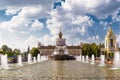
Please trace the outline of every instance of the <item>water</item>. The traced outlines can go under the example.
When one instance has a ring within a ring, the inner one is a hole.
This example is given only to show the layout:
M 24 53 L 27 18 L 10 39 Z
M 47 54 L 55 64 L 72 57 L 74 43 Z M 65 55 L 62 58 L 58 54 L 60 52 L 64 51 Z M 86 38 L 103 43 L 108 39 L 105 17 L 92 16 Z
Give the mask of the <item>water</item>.
M 66 46 L 63 46 L 64 54 L 69 54 L 69 53 Z
M 86 57 L 86 63 L 89 63 L 89 58 L 87 54 Z
M 38 54 L 37 57 L 37 61 L 40 62 L 40 54 Z
M 37 57 L 33 57 L 33 62 L 36 63 L 37 63 L 36 58 Z
M 32 57 L 30 53 L 28 55 L 28 63 L 31 64 L 32 64 Z
M 55 55 L 59 53 L 55 50 L 54 49 L 53 55 Z
M 105 55 L 101 55 L 100 58 L 101 58 L 100 63 L 98 66 L 105 66 Z
M 59 51 L 62 49 L 64 53 L 62 54 L 69 54 L 69 53 L 66 46 L 60 47 L 62 46 L 56 46 L 56 47 L 52 55 L 61 54 Z
M 95 60 L 94 55 L 92 55 L 92 59 L 91 64 L 95 64 Z
M 76 56 L 76 60 L 79 61 L 79 56 Z
M 7 54 L 3 55 L 1 55 L 1 68 L 6 69 L 10 69 L 8 65 L 8 61 Z
M 65 54 L 69 54 L 68 50 L 66 49 L 64 53 Z
M 18 64 L 19 66 L 23 66 L 22 61 L 22 56 L 20 55 L 18 55 Z
M 81 57 L 82 59 L 81 55 L 76 57 L 77 61 L 81 61 Z
M 79 57 L 79 61 L 81 61 L 81 54 Z
M 76 56 L 76 60 L 79 61 L 81 61 L 81 54 L 80 56 Z
M 86 57 L 82 56 L 82 62 L 85 62 L 85 58 Z
M 98 68 L 97 63 L 94 65 L 87 64 L 78 62 L 79 61 L 73 61 L 69 60 L 71 61 L 46 61 L 35 64 L 27 65 L 23 67 L 10 70 L 0 70 L 0 79 L 3 80 L 20 80 L 18 79 L 24 80 L 22 79 L 27 80 L 120 80 L 120 70 L 114 70 L 108 69 L 112 66 L 111 65 L 107 65 L 104 67 L 99 67 Z
M 41 56 L 41 61 L 46 61 L 47 60 L 47 56 Z
M 115 51 L 113 63 L 113 68 L 110 69 L 119 69 L 120 67 L 120 52 L 117 51 L 116 53 Z

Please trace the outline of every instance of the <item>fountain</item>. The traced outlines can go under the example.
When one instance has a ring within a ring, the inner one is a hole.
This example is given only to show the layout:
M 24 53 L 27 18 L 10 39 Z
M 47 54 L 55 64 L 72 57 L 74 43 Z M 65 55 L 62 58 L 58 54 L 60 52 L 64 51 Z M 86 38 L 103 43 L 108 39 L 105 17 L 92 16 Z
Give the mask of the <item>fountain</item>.
M 1 68 L 4 68 L 4 56 L 5 55 L 1 54 Z
M 82 62 L 85 62 L 85 59 L 83 55 L 82 58 Z
M 45 61 L 46 59 L 46 57 L 45 56 L 41 56 L 41 61 Z
M 59 53 L 55 50 L 57 49 L 55 49 L 52 55 L 55 55 Z
M 115 52 L 113 63 L 113 68 L 110 69 L 119 69 L 120 67 L 120 54 L 117 50 L 117 52 Z
M 91 64 L 95 64 L 95 59 L 93 54 L 92 56 L 92 60 Z
M 79 61 L 79 56 L 76 56 L 76 60 Z
M 1 68 L 6 69 L 10 69 L 8 65 L 8 61 L 7 54 L 3 55 L 1 55 Z
M 37 57 L 33 57 L 33 62 L 36 63 L 37 63 L 36 58 Z
M 97 66 L 105 66 L 105 55 L 101 55 L 100 57 L 101 59 L 100 64 Z
M 30 53 L 28 55 L 28 63 L 31 64 L 32 64 L 32 57 Z
M 66 47 L 67 46 L 63 46 L 64 54 L 67 54 L 68 56 L 69 53 Z
M 75 57 L 69 54 L 69 53 L 66 46 L 65 45 L 63 46 L 55 46 L 55 49 L 52 55 L 51 54 L 51 59 L 58 60 L 75 60 Z M 47 59 L 47 58 L 46 57 L 46 59 Z
M 48 60 L 48 56 L 46 56 L 45 60 Z
M 79 61 L 81 61 L 81 54 L 79 57 Z
M 56 43 L 55 48 L 53 53 L 50 57 L 51 59 L 58 60 L 75 60 L 75 57 L 69 54 L 68 49 L 67 51 L 66 40 L 65 38 L 62 38 L 62 34 L 61 29 L 58 35 L 59 36 L 56 40 Z
M 87 54 L 86 57 L 86 63 L 89 63 L 89 59 Z
M 19 66 L 23 66 L 22 61 L 22 56 L 20 55 L 18 55 L 18 64 Z
M 79 61 L 81 61 L 81 54 L 80 56 L 76 56 L 76 60 Z
M 37 57 L 37 61 L 40 62 L 40 54 L 38 54 Z

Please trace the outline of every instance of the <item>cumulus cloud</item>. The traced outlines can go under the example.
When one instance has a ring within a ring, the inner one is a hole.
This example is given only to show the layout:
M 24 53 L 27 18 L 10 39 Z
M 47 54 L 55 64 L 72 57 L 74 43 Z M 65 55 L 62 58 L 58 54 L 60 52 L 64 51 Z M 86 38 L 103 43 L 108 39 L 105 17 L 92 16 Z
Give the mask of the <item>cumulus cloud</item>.
M 30 35 L 25 41 L 23 44 L 23 46 L 24 48 L 29 46 L 32 47 L 37 47 L 37 44 L 39 40 L 37 39 L 39 38 L 34 37 L 36 36 Z
M 44 26 L 43 23 L 42 23 L 37 20 L 36 20 L 32 23 L 31 28 L 31 30 L 34 31 L 35 30 L 39 30 L 40 28 L 40 31 L 43 27 Z
M 119 45 L 120 48 L 120 33 L 116 38 L 116 40 Z
M 34 30 L 38 29 L 38 26 L 40 30 L 43 26 L 44 25 L 36 20 L 37 19 L 38 19 L 42 17 L 42 15 L 39 15 L 41 16 L 38 15 L 42 13 L 42 9 L 41 6 L 26 6 L 28 7 L 23 7 L 22 9 L 18 14 L 18 15 L 11 17 L 13 18 L 9 21 L 4 21 L 0 23 L 0 27 L 4 29 L 6 29 L 11 32 L 12 30 L 12 32 L 17 31 L 23 32 L 23 30 L 28 30 L 30 27 L 30 32 L 32 27 L 33 31 Z M 32 24 L 32 20 L 35 20 L 34 24 L 33 22 Z
M 57 8 L 57 9 L 51 12 L 50 11 L 51 16 L 52 17 L 48 19 L 46 23 L 47 23 L 47 27 L 50 31 L 50 34 L 54 36 L 56 36 L 58 34 L 59 30 L 59 29 L 61 26 L 65 37 L 67 40 L 68 41 L 72 39 L 74 43 L 76 39 L 78 42 L 83 41 L 84 36 L 86 37 L 85 33 L 86 34 L 88 30 L 88 27 L 92 26 L 94 22 L 89 16 L 85 15 L 75 15 L 72 13 L 70 13 L 66 11 L 64 11 L 64 8 Z M 61 13 L 62 12 L 64 13 Z
M 112 15 L 118 8 L 119 10 L 120 4 L 118 0 L 113 0 L 115 1 L 111 0 L 91 0 L 93 1 L 89 0 L 66 0 L 65 4 L 64 2 L 63 4 L 63 8 L 67 11 L 71 12 L 75 15 L 78 15 L 87 13 L 95 15 L 99 17 L 104 18 L 109 15 Z
M 72 24 L 76 24 L 77 25 L 82 24 L 86 22 L 90 19 L 88 16 L 77 16 L 73 18 L 71 22 Z
M 18 7 L 8 7 L 5 12 L 5 14 L 9 16 L 9 15 L 13 15 L 18 13 L 20 10 L 20 8 Z
M 95 35 L 95 36 L 88 37 L 89 42 L 92 42 L 90 43 L 94 42 L 99 43 L 99 39 L 100 39 L 99 35 Z
M 15 0 L 9 1 L 1 0 L 0 7 L 1 10 L 5 10 L 5 15 L 7 16 L 11 16 L 13 17 L 9 20 L 0 22 L 0 27 L 1 31 L 7 32 L 5 33 L 1 32 L 0 39 L 2 38 L 3 44 L 11 44 L 15 46 L 19 45 L 20 47 L 22 46 L 18 43 L 20 42 L 25 44 L 21 47 L 25 46 L 24 48 L 28 46 L 28 45 L 33 46 L 37 45 L 37 41 L 38 43 L 39 41 L 45 44 L 45 45 L 50 44 L 55 44 L 55 40 L 58 36 L 58 34 L 61 26 L 63 33 L 63 37 L 65 37 L 67 41 L 67 44 L 79 44 L 79 42 L 84 41 L 82 42 L 89 41 L 99 41 L 101 38 L 100 34 L 101 35 L 103 35 L 105 33 L 101 30 L 105 30 L 106 32 L 108 22 L 104 20 L 102 22 L 102 19 L 106 19 L 108 15 L 109 16 L 112 16 L 112 18 L 114 22 L 118 22 L 120 21 L 119 17 L 118 13 L 119 15 L 120 4 L 119 0 L 91 0 L 66 0 L 65 2 L 60 0 L 38 0 L 34 1 L 32 0 L 26 1 L 28 0 Z M 58 7 L 55 9 L 53 9 L 54 5 L 53 4 L 57 2 L 61 2 L 62 7 Z M 86 14 L 94 15 L 98 20 L 98 22 L 91 18 L 94 18 Z M 9 35 L 11 40 L 2 36 L 4 34 L 6 37 L 8 33 Z M 39 21 L 43 18 L 47 20 L 45 21 Z M 13 39 L 12 38 L 18 39 L 16 40 L 19 42 L 17 42 Z M 15 34 L 14 36 L 12 35 Z

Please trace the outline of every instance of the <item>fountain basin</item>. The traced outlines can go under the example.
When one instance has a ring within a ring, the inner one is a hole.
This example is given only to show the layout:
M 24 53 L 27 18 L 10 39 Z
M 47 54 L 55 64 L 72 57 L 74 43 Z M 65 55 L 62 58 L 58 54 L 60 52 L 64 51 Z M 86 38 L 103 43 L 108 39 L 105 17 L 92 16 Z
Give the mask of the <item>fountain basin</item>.
M 75 57 L 70 55 L 64 54 L 58 54 L 50 56 L 50 59 L 57 60 L 75 60 Z

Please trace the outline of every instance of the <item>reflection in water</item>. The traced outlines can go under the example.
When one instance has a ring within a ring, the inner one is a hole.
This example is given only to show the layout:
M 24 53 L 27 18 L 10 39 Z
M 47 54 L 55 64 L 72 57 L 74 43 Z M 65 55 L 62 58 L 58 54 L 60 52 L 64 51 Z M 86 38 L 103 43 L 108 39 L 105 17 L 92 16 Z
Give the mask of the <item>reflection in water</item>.
M 56 66 L 55 64 L 56 68 L 56 80 L 61 79 L 63 79 L 64 75 L 63 70 L 64 72 L 64 61 L 56 61 Z
M 63 72 L 64 70 L 63 69 L 64 65 L 64 61 L 57 61 L 56 69 L 57 71 L 57 75 L 60 75 L 62 77 L 63 76 Z
M 17 79 L 21 79 L 21 78 L 25 80 L 34 80 L 32 79 L 37 80 L 120 80 L 120 70 L 112 70 L 109 68 L 113 65 L 107 65 L 103 67 L 99 67 L 97 62 L 95 65 L 94 65 L 82 63 L 78 61 L 46 61 L 42 62 L 34 64 L 27 64 L 23 63 L 24 65 L 24 66 L 17 68 L 9 70 L 0 70 L 0 79 L 10 79 L 8 80 Z

